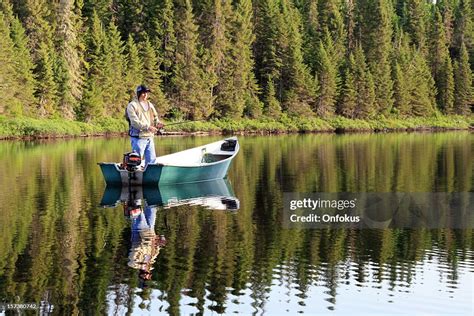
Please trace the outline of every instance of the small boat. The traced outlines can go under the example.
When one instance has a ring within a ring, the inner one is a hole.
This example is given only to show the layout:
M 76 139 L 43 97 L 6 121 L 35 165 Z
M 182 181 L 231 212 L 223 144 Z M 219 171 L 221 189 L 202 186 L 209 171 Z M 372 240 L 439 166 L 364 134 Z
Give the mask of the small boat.
M 232 160 L 237 154 L 239 150 L 239 144 L 236 137 L 231 137 L 226 139 L 190 149 L 167 155 L 158 157 L 154 162 L 150 163 L 143 169 L 139 167 L 140 161 L 140 157 L 131 157 L 137 159 L 137 163 L 131 160 L 120 163 L 103 162 L 99 163 L 101 169 L 105 180 L 108 186 L 122 186 L 155 185 L 189 183 L 206 181 L 219 179 L 223 179 L 227 174 L 228 169 Z
M 106 186 L 101 202 L 101 207 L 112 208 L 125 203 L 132 204 L 138 201 L 143 201 L 146 205 L 151 206 L 163 207 L 165 209 L 186 205 L 199 206 L 209 209 L 216 210 L 226 210 L 235 211 L 239 209 L 240 201 L 236 198 L 231 185 L 227 179 L 219 179 L 197 183 L 173 184 L 165 185 L 161 185 L 157 187 L 145 186 L 144 187 L 138 186 L 133 187 L 131 186 Z

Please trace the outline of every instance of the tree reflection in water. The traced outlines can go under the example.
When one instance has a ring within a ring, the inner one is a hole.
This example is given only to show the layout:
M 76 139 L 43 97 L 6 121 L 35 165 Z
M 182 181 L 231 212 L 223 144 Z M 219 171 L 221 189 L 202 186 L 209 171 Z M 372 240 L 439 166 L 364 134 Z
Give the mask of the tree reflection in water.
M 0 142 L 1 192 L 2 216 L 0 220 L 0 297 L 9 302 L 40 302 L 46 291 L 58 314 L 92 314 L 140 312 L 142 308 L 174 314 L 212 311 L 230 313 L 238 310 L 243 313 L 317 311 L 331 309 L 364 313 L 369 305 L 380 313 L 408 308 L 415 313 L 434 308 L 433 312 L 470 312 L 472 289 L 464 286 L 472 277 L 474 262 L 472 229 L 400 229 L 390 228 L 375 230 L 335 229 L 302 230 L 282 228 L 282 192 L 473 192 L 472 135 L 467 132 L 433 134 L 296 135 L 277 137 L 241 137 L 242 152 L 234 161 L 229 176 L 234 197 L 238 199 L 238 211 L 213 210 L 202 204 L 183 203 L 167 208 L 156 205 L 154 233 L 166 235 L 166 246 L 160 249 L 150 269 L 152 276 L 145 291 L 141 290 L 137 271 L 128 265 L 133 242 L 131 224 L 124 216 L 121 205 L 111 209 L 99 207 L 105 185 L 96 162 L 117 160 L 129 145 L 127 139 L 83 139 L 44 143 Z M 157 152 L 164 154 L 210 142 L 216 137 L 162 139 L 157 140 Z

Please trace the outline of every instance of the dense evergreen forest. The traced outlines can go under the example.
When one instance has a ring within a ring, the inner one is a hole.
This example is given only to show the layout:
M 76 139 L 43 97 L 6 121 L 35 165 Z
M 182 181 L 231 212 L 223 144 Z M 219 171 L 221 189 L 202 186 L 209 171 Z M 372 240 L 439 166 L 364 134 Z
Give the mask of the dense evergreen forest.
M 369 118 L 377 115 L 430 116 L 438 113 L 467 115 L 473 102 L 472 77 L 474 62 L 474 0 L 198 0 L 55 0 L 0 0 L 0 114 L 9 117 L 25 116 L 86 121 L 102 117 L 123 117 L 124 108 L 138 83 L 146 83 L 153 91 L 153 100 L 161 113 L 171 118 L 193 119 L 254 117 L 309 116 L 329 117 L 336 114 L 351 118 Z

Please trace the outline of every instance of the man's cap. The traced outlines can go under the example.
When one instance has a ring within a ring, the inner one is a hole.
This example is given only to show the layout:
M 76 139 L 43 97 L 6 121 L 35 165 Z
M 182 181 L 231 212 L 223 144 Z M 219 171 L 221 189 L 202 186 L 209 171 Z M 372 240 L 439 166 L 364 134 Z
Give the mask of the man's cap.
M 151 90 L 145 85 L 139 85 L 136 89 L 137 96 L 138 96 L 143 93 L 147 92 L 151 92 Z

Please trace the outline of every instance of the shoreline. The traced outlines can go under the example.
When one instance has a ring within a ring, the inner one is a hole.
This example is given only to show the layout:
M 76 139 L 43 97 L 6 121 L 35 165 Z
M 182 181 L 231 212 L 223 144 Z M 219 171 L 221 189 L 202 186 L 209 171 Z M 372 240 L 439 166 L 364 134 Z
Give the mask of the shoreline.
M 164 133 L 158 136 L 191 136 L 214 135 L 276 135 L 330 133 L 338 134 L 353 133 L 387 133 L 410 132 L 437 132 L 460 131 L 474 131 L 474 116 L 440 116 L 431 118 L 411 117 L 407 118 L 389 117 L 381 117 L 367 120 L 349 119 L 342 117 L 335 117 L 327 119 L 313 118 L 292 118 L 284 117 L 278 121 L 273 119 L 266 118 L 260 119 L 218 120 L 190 122 L 169 126 Z M 122 137 L 127 135 L 127 124 L 124 120 L 108 118 L 102 119 L 89 123 L 56 119 L 12 118 L 0 117 L 0 140 L 27 140 L 95 137 Z

